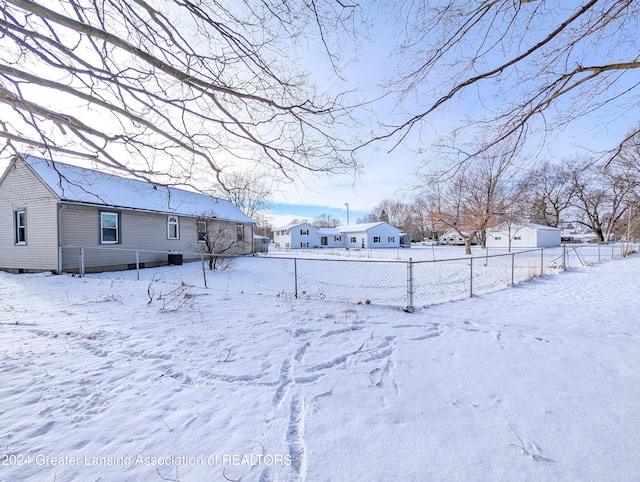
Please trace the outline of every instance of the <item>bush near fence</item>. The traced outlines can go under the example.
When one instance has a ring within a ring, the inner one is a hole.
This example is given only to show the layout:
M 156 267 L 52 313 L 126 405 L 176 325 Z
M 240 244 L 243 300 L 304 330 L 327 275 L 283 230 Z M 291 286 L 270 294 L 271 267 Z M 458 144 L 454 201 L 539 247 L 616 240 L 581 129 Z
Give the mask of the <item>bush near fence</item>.
M 475 255 L 457 258 L 437 259 L 434 250 L 432 259 L 381 259 L 319 256 L 315 258 L 280 255 L 262 255 L 235 257 L 218 256 L 201 253 L 180 253 L 180 265 L 170 265 L 171 260 L 176 261 L 176 254 L 167 252 L 69 246 L 61 248 L 61 264 L 65 271 L 82 274 L 98 270 L 101 263 L 111 268 L 112 260 L 117 258 L 121 271 L 91 275 L 137 279 L 150 284 L 181 284 L 197 289 L 214 289 L 232 292 L 244 292 L 279 297 L 290 297 L 393 306 L 410 311 L 417 307 L 424 307 L 500 290 L 536 277 L 557 273 L 565 269 L 623 257 L 630 252 L 638 250 L 638 245 L 615 245 L 567 245 L 562 247 L 503 252 L 475 249 Z M 216 269 L 209 269 L 209 259 L 216 258 Z M 407 255 L 419 254 L 418 250 L 404 250 Z

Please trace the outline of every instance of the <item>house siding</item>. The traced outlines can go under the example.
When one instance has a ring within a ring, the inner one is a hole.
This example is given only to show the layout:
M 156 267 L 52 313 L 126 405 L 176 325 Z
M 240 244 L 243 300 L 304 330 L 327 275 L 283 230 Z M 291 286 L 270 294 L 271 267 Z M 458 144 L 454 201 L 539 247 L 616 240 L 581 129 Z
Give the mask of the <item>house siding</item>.
M 12 162 L 0 184 L 0 225 L 5 227 L 0 233 L 0 269 L 12 272 L 34 272 L 49 271 L 56 272 L 58 268 L 57 223 L 57 198 L 33 173 L 20 159 Z M 16 245 L 15 240 L 14 211 L 23 207 L 26 211 L 26 245 Z
M 167 263 L 169 252 L 183 253 L 185 261 L 199 259 L 198 253 L 204 252 L 204 245 L 197 240 L 197 218 L 178 216 L 179 224 L 179 239 L 169 239 L 167 228 L 168 214 L 112 209 L 108 207 L 93 207 L 67 204 L 61 207 L 62 245 L 76 247 L 63 249 L 63 271 L 77 271 L 79 264 L 79 247 L 83 246 L 85 255 L 85 267 L 87 271 L 94 271 L 132 268 L 136 261 L 145 266 L 155 266 Z M 119 242 L 115 244 L 100 244 L 100 211 L 119 212 Z M 235 246 L 233 250 L 224 254 L 247 254 L 251 252 L 252 227 L 246 223 L 243 227 L 244 241 Z M 229 227 L 229 231 L 235 234 L 237 223 L 220 221 L 210 221 L 210 223 L 226 223 Z M 135 251 L 139 251 L 137 259 Z
M 487 246 L 493 248 L 528 248 L 551 247 L 556 247 L 561 245 L 561 230 L 544 226 L 530 226 L 518 224 L 514 224 L 510 228 L 502 226 L 491 230 L 488 234 L 487 239 Z

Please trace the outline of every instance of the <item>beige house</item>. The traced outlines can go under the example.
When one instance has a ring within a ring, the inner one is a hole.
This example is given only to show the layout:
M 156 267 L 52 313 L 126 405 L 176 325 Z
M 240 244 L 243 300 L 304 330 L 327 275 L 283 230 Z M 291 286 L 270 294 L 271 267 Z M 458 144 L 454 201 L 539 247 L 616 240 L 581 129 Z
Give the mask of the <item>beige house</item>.
M 0 224 L 5 227 L 0 233 L 0 270 L 15 272 L 77 272 L 81 262 L 87 271 L 104 271 L 164 264 L 179 259 L 200 257 L 197 253 L 221 251 L 225 254 L 248 254 L 252 252 L 254 222 L 230 202 L 202 194 L 131 179 L 28 155 L 14 157 L 0 179 Z

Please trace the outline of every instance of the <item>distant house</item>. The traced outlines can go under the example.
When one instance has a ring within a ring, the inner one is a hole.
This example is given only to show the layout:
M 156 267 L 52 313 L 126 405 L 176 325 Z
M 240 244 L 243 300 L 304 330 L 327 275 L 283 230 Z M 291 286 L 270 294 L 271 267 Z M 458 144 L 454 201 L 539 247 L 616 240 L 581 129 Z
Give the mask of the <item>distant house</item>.
M 274 243 L 276 247 L 283 248 L 312 248 L 317 247 L 319 243 L 318 236 L 318 228 L 315 227 L 308 223 L 293 223 L 273 230 L 274 234 Z
M 78 269 L 78 247 L 87 248 L 86 271 L 100 271 L 129 268 L 138 261 L 143 266 L 167 263 L 172 254 L 201 252 L 206 240 L 225 236 L 228 254 L 247 254 L 252 252 L 254 222 L 229 201 L 193 192 L 163 186 L 27 155 L 14 157 L 0 179 L 0 225 L 7 227 L 0 234 L 0 269 L 13 272 L 74 271 Z M 137 260 L 132 250 L 145 250 Z
M 487 247 L 500 248 L 527 248 L 550 247 L 556 247 L 561 245 L 561 236 L 562 230 L 557 228 L 531 223 L 506 223 L 494 228 L 488 230 L 486 242 Z
M 298 223 L 285 226 L 273 230 L 275 247 L 283 248 L 337 248 L 341 247 L 356 248 L 379 248 L 400 247 L 401 235 L 400 230 L 385 222 L 376 223 L 345 225 L 334 228 L 317 228 L 308 223 Z
M 400 246 L 400 239 L 401 231 L 393 226 L 385 222 L 378 222 L 374 223 L 358 224 L 340 226 L 335 228 L 345 235 L 345 247 L 366 249 L 371 248 L 394 248 Z

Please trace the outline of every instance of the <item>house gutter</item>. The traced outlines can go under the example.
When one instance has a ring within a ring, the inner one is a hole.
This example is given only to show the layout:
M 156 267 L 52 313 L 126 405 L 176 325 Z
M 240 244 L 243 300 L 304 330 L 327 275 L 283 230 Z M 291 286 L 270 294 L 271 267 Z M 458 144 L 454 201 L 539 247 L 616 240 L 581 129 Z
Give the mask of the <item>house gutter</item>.
M 204 217 L 221 221 L 254 225 L 257 223 L 250 219 L 249 221 L 243 220 L 222 218 L 215 216 L 202 216 L 195 214 L 183 213 L 167 211 L 162 211 L 129 207 L 109 204 L 90 203 L 66 200 L 61 200 L 60 204 L 79 206 L 94 207 L 104 209 L 116 209 L 151 214 L 157 214 L 170 215 L 194 218 Z

